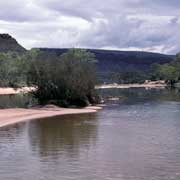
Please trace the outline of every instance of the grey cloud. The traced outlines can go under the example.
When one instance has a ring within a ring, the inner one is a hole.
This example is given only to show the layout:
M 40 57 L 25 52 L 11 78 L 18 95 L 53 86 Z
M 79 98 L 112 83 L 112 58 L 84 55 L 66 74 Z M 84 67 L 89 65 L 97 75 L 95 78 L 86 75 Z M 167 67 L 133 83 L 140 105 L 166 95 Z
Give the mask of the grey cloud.
M 124 49 L 135 48 L 143 50 L 151 50 L 166 53 L 175 53 L 180 51 L 180 37 L 179 33 L 180 25 L 180 16 L 179 12 L 180 2 L 179 0 L 108 0 L 93 0 L 89 1 L 81 0 L 23 0 L 14 0 L 10 2 L 0 1 L 0 5 L 1 9 L 0 14 L 0 33 L 5 32 L 9 33 L 18 38 L 20 42 L 28 48 L 35 47 L 78 47 L 99 48 L 110 47 L 118 49 Z
M 53 19 L 55 15 L 55 11 L 54 13 L 49 11 L 44 10 L 44 8 L 43 7 L 39 7 L 35 2 L 35 0 L 33 3 L 33 0 L 14 0 L 12 1 L 0 1 L 0 9 L 1 7 L 0 16 L 0 20 L 11 22 L 24 22 L 39 21 L 51 19 Z
M 124 48 L 135 47 L 141 49 L 146 49 L 150 48 L 152 49 L 159 46 L 163 46 L 163 52 L 166 53 L 166 52 L 171 53 L 177 53 L 180 49 L 180 43 L 177 43 L 179 35 L 180 24 L 174 27 L 172 27 L 171 21 L 170 21 L 164 25 L 158 24 L 153 24 L 153 27 L 151 27 L 152 24 L 148 26 L 146 21 L 144 22 L 140 20 L 138 21 L 133 22 L 124 17 L 122 17 L 115 21 L 111 20 L 109 23 L 101 24 L 99 28 L 94 31 L 89 32 L 89 33 L 84 35 L 84 38 L 80 41 L 83 45 L 87 45 L 91 47 L 103 47 L 110 46 L 120 48 L 118 49 Z M 171 47 L 175 47 L 172 50 Z
M 180 1 L 176 0 L 109 0 L 105 1 L 101 0 L 93 0 L 89 1 L 79 0 L 69 0 L 65 1 L 61 0 L 39 0 L 38 2 L 40 5 L 45 7 L 51 10 L 55 10 L 61 13 L 66 13 L 64 14 L 76 16 L 84 18 L 88 18 L 88 19 L 101 16 L 101 17 L 105 17 L 109 15 L 116 14 L 132 14 L 143 13 L 147 13 L 155 15 L 179 15 Z

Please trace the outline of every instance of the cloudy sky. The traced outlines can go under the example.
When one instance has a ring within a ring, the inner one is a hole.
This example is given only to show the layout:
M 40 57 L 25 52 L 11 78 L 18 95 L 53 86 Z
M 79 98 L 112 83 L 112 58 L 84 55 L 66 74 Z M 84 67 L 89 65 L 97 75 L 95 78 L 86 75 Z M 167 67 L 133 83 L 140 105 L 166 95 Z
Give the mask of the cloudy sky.
M 69 47 L 93 48 L 110 49 L 133 50 L 140 50 L 158 52 L 170 54 L 176 53 L 180 51 L 180 0 L 12 0 L 0 0 L 0 33 L 9 33 L 13 36 L 26 48 L 39 47 L 54 47 L 58 48 Z

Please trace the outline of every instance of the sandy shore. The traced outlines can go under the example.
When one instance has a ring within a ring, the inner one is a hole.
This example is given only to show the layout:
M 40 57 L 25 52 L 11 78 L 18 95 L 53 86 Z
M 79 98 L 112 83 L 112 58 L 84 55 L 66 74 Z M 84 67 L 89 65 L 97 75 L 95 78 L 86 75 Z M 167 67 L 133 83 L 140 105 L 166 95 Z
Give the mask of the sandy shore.
M 154 88 L 165 88 L 167 85 L 165 83 L 161 82 L 162 83 L 154 82 L 149 82 L 151 83 L 137 84 L 114 84 L 100 85 L 96 86 L 96 89 L 108 89 L 115 88 L 120 89 L 135 88 L 145 88 L 149 89 Z
M 10 94 L 14 95 L 12 94 L 26 93 L 33 91 L 35 88 L 31 87 L 24 87 L 22 88 L 15 89 L 13 88 L 0 88 L 0 95 L 12 95 Z
M 99 89 L 104 89 L 117 88 L 121 89 L 130 88 L 142 88 L 140 87 L 145 88 L 163 88 L 167 86 L 165 82 L 163 81 L 152 81 L 147 83 L 141 84 L 108 84 L 98 85 L 94 88 Z M 10 95 L 22 93 L 27 93 L 35 90 L 35 88 L 33 87 L 24 87 L 22 88 L 15 89 L 11 88 L 0 88 L 0 95 Z
M 56 107 L 51 107 L 51 106 L 49 107 L 40 108 L 26 109 L 15 108 L 13 109 L 0 109 L 0 127 L 2 127 L 18 123 L 27 121 L 32 120 L 50 117 L 63 115 L 74 114 L 94 113 L 101 109 L 101 107 L 99 107 L 93 106 L 81 109 L 60 108 Z

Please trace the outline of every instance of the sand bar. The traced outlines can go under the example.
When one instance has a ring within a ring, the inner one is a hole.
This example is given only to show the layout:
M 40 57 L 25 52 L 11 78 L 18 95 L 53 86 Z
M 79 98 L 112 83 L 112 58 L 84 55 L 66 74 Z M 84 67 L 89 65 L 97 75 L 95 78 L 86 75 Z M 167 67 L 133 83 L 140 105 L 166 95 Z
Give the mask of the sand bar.
M 61 108 L 55 107 L 51 107 L 52 106 L 48 107 L 41 108 L 23 109 L 19 108 L 7 109 L 0 109 L 0 127 L 2 127 L 18 123 L 27 121 L 32 120 L 50 117 L 63 115 L 74 114 L 94 113 L 95 113 L 102 108 L 94 106 L 93 106 L 80 109 Z
M 15 89 L 13 88 L 8 87 L 6 88 L 0 88 L 0 95 L 10 95 L 22 93 L 27 93 L 32 91 L 36 88 L 30 87 L 24 87 Z
M 153 88 L 164 88 L 168 85 L 163 81 L 152 81 L 142 84 L 135 83 L 137 84 L 108 84 L 98 85 L 94 88 L 99 89 L 104 89 L 117 88 L 121 89 L 132 88 L 150 88 L 148 89 Z M 33 91 L 37 90 L 36 89 L 35 87 L 24 87 L 16 89 L 8 87 L 6 88 L 0 88 L 0 95 L 10 95 L 22 93 L 27 93 Z

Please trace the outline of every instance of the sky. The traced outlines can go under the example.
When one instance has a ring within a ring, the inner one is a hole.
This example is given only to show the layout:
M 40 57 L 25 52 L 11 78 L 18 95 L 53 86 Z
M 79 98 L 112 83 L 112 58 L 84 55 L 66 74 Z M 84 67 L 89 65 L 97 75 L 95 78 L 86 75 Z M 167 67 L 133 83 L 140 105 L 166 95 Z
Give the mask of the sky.
M 28 49 L 35 47 L 64 48 L 91 48 L 104 49 L 127 50 L 135 50 L 156 52 L 168 54 L 174 54 L 180 52 L 180 0 L 12 0 L 0 0 L 0 33 L 8 33 L 17 39 L 19 43 Z

